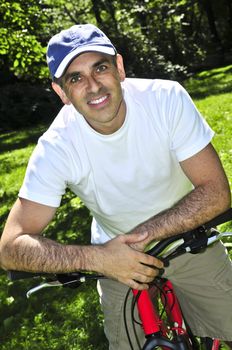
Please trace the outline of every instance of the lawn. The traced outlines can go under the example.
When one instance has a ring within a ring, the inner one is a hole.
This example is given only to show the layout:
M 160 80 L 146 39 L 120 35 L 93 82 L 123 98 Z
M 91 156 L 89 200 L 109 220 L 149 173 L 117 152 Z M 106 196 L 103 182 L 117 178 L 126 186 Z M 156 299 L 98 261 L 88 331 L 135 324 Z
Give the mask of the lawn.
M 215 132 L 215 136 L 213 140 L 213 144 L 220 156 L 230 182 L 230 186 L 232 189 L 232 109 L 232 65 L 224 67 L 202 72 L 189 79 L 184 82 L 184 86 L 193 98 L 199 110 Z
M 0 341 L 2 350 L 29 350 L 58 349 L 75 350 L 92 349 L 103 350 L 108 348 L 103 339 L 102 320 L 95 289 L 86 287 L 81 289 L 79 293 L 73 290 L 52 291 L 48 293 L 42 292 L 28 301 L 25 297 L 25 291 L 30 284 L 24 282 L 12 283 L 7 280 L 3 271 L 0 275 L 1 286 L 0 291 Z M 213 143 L 219 154 L 229 179 L 232 189 L 232 94 L 232 66 L 225 67 L 199 73 L 183 83 L 195 102 L 200 111 L 214 130 L 215 136 Z M 27 162 L 37 140 L 47 126 L 43 125 L 20 131 L 15 131 L 0 135 L 0 225 L 2 229 L 10 208 L 14 201 L 23 178 Z M 56 218 L 47 229 L 47 234 L 51 237 L 55 238 L 62 242 L 66 240 L 72 243 L 78 242 L 85 243 L 89 232 L 90 217 L 88 212 L 79 200 L 74 197 L 71 193 L 67 193 L 57 213 Z M 232 229 L 231 224 L 222 225 L 222 229 Z

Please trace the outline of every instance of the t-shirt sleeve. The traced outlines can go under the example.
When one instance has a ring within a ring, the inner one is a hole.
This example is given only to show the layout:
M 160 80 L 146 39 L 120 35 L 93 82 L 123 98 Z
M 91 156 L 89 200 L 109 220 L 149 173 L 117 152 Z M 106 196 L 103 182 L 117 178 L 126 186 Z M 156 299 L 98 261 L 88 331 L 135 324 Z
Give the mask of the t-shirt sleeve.
M 68 163 L 68 158 L 64 148 L 57 145 L 51 144 L 45 139 L 41 139 L 33 152 L 28 164 L 23 184 L 19 192 L 19 197 L 27 199 L 42 204 L 54 207 L 58 207 L 60 204 L 62 196 L 65 192 L 67 186 L 68 178 L 70 171 L 68 171 L 69 164 Z
M 186 90 L 181 85 L 177 83 L 175 89 L 172 90 L 172 95 L 169 101 L 167 113 L 168 118 L 170 142 L 170 147 L 173 152 L 175 152 L 178 161 L 182 161 L 191 157 L 200 151 L 210 143 L 214 133 L 210 127 L 197 109 L 195 105 Z

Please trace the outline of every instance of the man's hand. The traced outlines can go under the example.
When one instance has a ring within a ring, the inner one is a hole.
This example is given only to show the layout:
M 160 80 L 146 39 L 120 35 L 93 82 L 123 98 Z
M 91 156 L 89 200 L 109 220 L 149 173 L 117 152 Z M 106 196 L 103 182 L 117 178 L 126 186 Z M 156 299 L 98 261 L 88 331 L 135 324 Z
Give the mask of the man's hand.
M 136 240 L 135 242 L 131 242 L 130 245 L 130 247 L 138 251 L 139 251 L 143 252 L 150 242 L 154 241 L 154 239 L 151 240 L 150 236 L 148 231 L 144 225 L 140 225 L 133 230 L 132 231 L 130 235 L 132 235 L 136 234 L 138 238 L 138 236 L 140 236 L 142 237 L 143 235 L 144 239 L 142 240 Z
M 148 284 L 153 281 L 155 277 L 159 274 L 159 269 L 163 268 L 163 263 L 159 260 L 155 258 L 132 248 L 131 245 L 141 242 L 147 237 L 147 234 L 128 234 L 126 235 L 121 235 L 109 241 L 102 246 L 104 252 L 103 255 L 103 269 L 102 273 L 107 276 L 117 280 L 127 285 L 132 288 L 140 290 L 148 289 L 149 285 Z

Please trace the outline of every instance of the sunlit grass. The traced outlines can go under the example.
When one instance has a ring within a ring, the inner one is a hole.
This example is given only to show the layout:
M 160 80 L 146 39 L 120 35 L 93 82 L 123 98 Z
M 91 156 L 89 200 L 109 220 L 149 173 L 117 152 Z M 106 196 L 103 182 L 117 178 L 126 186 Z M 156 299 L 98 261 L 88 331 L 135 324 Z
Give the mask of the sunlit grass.
M 43 131 L 45 127 L 40 127 L 36 126 L 26 130 L 16 131 L 5 133 L 0 135 L 0 229 L 1 229 L 5 221 L 7 215 L 11 207 L 17 196 L 18 191 L 22 183 L 28 161 L 37 140 L 39 136 Z
M 227 93 L 223 94 L 211 96 L 196 101 L 197 106 L 215 132 L 215 136 L 213 140 L 213 144 L 218 152 L 225 169 L 231 185 L 232 187 L 232 137 L 231 139 L 232 131 L 232 94 Z

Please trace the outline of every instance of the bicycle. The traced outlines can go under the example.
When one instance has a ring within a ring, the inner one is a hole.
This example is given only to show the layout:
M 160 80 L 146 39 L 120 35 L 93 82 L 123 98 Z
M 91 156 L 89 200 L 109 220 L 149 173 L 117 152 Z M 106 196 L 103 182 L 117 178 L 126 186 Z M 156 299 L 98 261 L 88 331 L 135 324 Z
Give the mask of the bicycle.
M 195 338 L 185 320 L 171 282 L 162 276 L 162 271 L 160 276 L 156 277 L 152 285 L 156 287 L 156 297 L 151 298 L 151 293 L 147 290 L 140 291 L 128 289 L 127 295 L 125 299 L 124 310 L 124 321 L 129 343 L 132 350 L 136 350 L 132 347 L 131 335 L 129 334 L 125 310 L 129 294 L 131 290 L 134 296 L 131 307 L 131 315 L 133 324 L 137 322 L 142 326 L 145 335 L 146 341 L 142 348 L 136 336 L 136 331 L 134 326 L 135 337 L 137 340 L 138 349 L 145 350 L 161 349 L 166 350 L 182 350 L 201 349 L 202 345 L 206 350 L 218 350 L 221 342 L 217 339 L 203 338 L 199 339 Z M 220 232 L 213 227 L 232 220 L 232 209 L 229 210 L 194 230 L 183 233 L 163 240 L 159 242 L 151 249 L 146 252 L 163 260 L 164 266 L 168 266 L 171 260 L 183 254 L 187 253 L 198 254 L 215 242 L 226 236 L 232 236 L 232 232 Z M 39 277 L 45 278 L 45 282 L 31 289 L 27 293 L 27 297 L 40 290 L 47 287 L 56 287 L 60 286 L 76 288 L 88 280 L 93 279 L 105 278 L 104 276 L 90 273 L 77 272 L 62 274 L 55 274 L 35 273 L 16 271 L 9 271 L 8 276 L 13 281 L 26 278 Z M 135 320 L 134 311 L 137 305 L 140 321 Z

